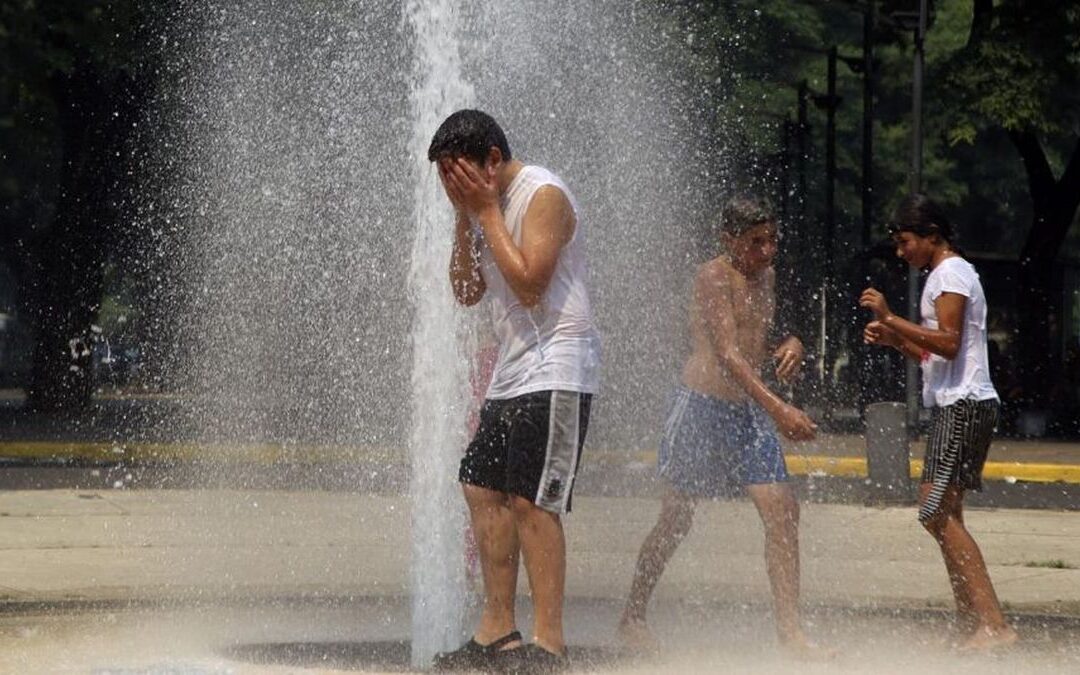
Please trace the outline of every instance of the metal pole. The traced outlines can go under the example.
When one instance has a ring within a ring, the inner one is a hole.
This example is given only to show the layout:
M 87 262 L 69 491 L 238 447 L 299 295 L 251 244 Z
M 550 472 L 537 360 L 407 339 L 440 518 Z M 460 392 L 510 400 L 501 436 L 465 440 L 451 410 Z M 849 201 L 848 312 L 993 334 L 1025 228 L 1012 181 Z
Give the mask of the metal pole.
M 798 283 L 797 268 L 792 262 L 792 256 L 797 251 L 796 242 L 793 238 L 794 230 L 789 228 L 787 235 L 781 238 L 778 273 L 778 282 L 780 291 L 777 295 L 777 325 L 790 325 L 793 307 L 791 298 L 797 295 L 793 291 Z M 791 228 L 793 210 L 791 202 L 791 153 L 794 129 L 794 123 L 788 118 L 784 118 L 780 124 L 780 147 L 778 178 L 779 182 L 779 201 L 780 221 L 784 227 Z
M 830 378 L 831 374 L 828 335 L 832 285 L 834 273 L 834 243 L 836 228 L 835 195 L 836 161 L 836 116 L 837 100 L 836 91 L 837 69 L 837 46 L 831 46 L 827 52 L 826 133 L 826 160 L 825 225 L 822 244 L 823 268 L 820 290 L 819 369 L 823 384 L 831 385 Z M 832 390 L 826 386 L 822 391 L 830 402 L 826 407 L 827 414 L 831 413 Z
M 827 104 L 826 149 L 826 214 L 824 248 L 825 271 L 824 280 L 826 287 L 832 281 L 834 260 L 834 242 L 836 227 L 835 196 L 836 162 L 836 120 L 837 98 L 836 94 L 837 74 L 837 47 L 833 46 L 828 50 L 827 73 Z
M 808 137 L 809 133 L 808 106 L 809 88 L 806 80 L 801 80 L 798 85 L 798 106 L 797 110 L 798 138 L 797 146 L 798 158 L 798 215 L 800 231 L 800 244 L 804 251 L 807 243 L 805 227 L 807 183 L 806 164 L 808 153 Z
M 780 206 L 781 216 L 784 223 L 789 223 L 792 213 L 790 191 L 791 193 L 791 155 L 793 131 L 793 124 L 789 117 L 781 122 L 780 128 L 781 158 L 779 170 L 780 194 Z
M 862 158 L 861 177 L 861 254 L 858 269 L 860 280 L 856 288 L 860 289 L 870 283 L 870 253 L 873 243 L 872 231 L 873 221 L 873 143 L 874 87 L 875 73 L 873 59 L 873 32 L 876 21 L 876 0 L 869 0 L 864 6 L 863 23 L 862 67 L 863 81 Z M 866 401 L 869 387 L 871 356 L 867 347 L 859 346 L 852 351 L 857 364 L 856 376 L 859 387 L 859 403 Z
M 796 150 L 798 154 L 797 161 L 797 194 L 795 208 L 795 219 L 798 229 L 796 243 L 799 251 L 805 251 L 809 249 L 810 240 L 807 230 L 806 204 L 807 194 L 807 171 L 808 143 L 810 130 L 808 117 L 809 89 L 807 81 L 803 80 L 798 83 L 797 120 L 797 129 Z M 812 324 L 807 320 L 808 312 L 796 320 L 799 335 L 811 335 Z M 798 288 L 800 297 L 808 296 L 812 287 L 812 280 L 799 276 Z
M 862 188 L 861 192 L 862 204 L 862 244 L 864 251 L 868 251 L 872 244 L 873 198 L 873 148 L 874 80 L 875 76 L 873 60 L 873 31 L 875 20 L 875 2 L 871 0 L 866 6 L 863 19 L 863 118 L 862 141 Z
M 928 0 L 920 0 L 918 25 L 915 36 L 913 86 L 913 113 L 912 130 L 913 146 L 911 176 L 911 192 L 919 192 L 922 188 L 923 142 L 922 135 L 922 98 L 924 63 L 924 43 L 926 31 L 928 8 Z M 912 432 L 916 432 L 919 414 L 918 367 L 911 359 L 906 359 L 906 378 L 905 389 L 909 429 Z M 907 285 L 908 297 L 907 313 L 909 320 L 916 322 L 920 321 L 918 304 L 919 286 L 919 271 L 909 268 Z

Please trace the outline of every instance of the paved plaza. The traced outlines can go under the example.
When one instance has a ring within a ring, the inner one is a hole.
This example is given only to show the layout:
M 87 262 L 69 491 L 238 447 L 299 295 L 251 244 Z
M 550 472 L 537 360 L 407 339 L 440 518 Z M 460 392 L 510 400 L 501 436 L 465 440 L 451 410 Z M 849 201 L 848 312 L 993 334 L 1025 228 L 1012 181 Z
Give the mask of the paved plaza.
M 409 505 L 406 496 L 316 491 L 168 490 L 13 490 L 0 494 L 0 597 L 0 672 L 328 672 L 399 665 L 408 635 Z M 741 501 L 706 503 L 657 591 L 652 625 L 668 648 L 654 661 L 625 660 L 613 648 L 613 630 L 639 545 L 659 511 L 654 499 L 582 496 L 569 519 L 568 630 L 585 669 L 636 672 L 1078 672 L 1080 657 L 1080 520 L 1075 513 L 1047 510 L 971 509 L 968 523 L 982 546 L 1002 600 L 1026 639 L 1020 648 L 995 658 L 963 658 L 950 651 L 945 610 L 952 600 L 936 546 L 917 524 L 912 508 L 813 503 L 803 509 L 804 592 L 812 635 L 843 650 L 840 660 L 811 668 L 785 660 L 773 648 L 760 529 L 751 504 Z

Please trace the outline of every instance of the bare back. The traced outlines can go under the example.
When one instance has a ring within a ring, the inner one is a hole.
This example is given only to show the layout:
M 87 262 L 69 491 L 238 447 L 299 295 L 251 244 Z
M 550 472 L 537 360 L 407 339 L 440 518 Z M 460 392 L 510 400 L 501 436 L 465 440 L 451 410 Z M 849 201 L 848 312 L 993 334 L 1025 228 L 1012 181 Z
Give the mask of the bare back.
M 755 278 L 747 278 L 734 268 L 724 255 L 700 266 L 695 284 L 696 291 L 691 297 L 689 311 L 692 351 L 683 368 L 682 382 L 692 390 L 726 400 L 740 401 L 750 398 L 721 361 L 717 353 L 717 344 L 730 340 L 755 371 L 759 371 L 769 356 L 767 337 L 775 314 L 775 274 L 771 266 Z M 709 312 L 729 314 L 728 320 L 722 322 L 710 321 Z M 717 336 L 715 330 L 730 330 L 734 335 Z M 726 328 L 713 328 L 722 323 Z

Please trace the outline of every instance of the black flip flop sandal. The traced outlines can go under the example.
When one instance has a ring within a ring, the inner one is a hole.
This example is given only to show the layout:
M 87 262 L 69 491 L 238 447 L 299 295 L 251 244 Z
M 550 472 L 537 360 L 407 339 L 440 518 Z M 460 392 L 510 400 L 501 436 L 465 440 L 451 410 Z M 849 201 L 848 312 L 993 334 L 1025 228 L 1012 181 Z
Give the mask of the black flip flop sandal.
M 436 672 L 477 671 L 485 671 L 497 669 L 497 657 L 505 645 L 517 641 L 524 641 L 519 631 L 516 630 L 486 645 L 482 645 L 472 639 L 454 651 L 439 653 L 435 655 L 432 669 Z

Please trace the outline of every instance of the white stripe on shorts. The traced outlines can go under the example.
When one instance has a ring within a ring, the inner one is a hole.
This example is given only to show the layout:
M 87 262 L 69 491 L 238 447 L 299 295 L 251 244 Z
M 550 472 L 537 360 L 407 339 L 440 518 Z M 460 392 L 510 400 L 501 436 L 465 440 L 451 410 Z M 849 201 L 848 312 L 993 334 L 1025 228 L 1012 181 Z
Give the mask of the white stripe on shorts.
M 581 411 L 581 395 L 577 392 L 554 390 L 551 394 L 547 443 L 543 470 L 540 478 L 534 503 L 544 510 L 556 513 L 566 513 L 580 457 L 579 448 Z
M 672 403 L 666 419 L 660 445 L 667 443 L 672 445 L 676 442 L 673 434 L 677 433 L 682 423 L 682 419 L 690 401 L 691 394 L 689 389 L 680 386 L 675 389 Z M 671 459 L 671 453 L 661 453 L 658 456 L 659 469 L 662 474 Z

